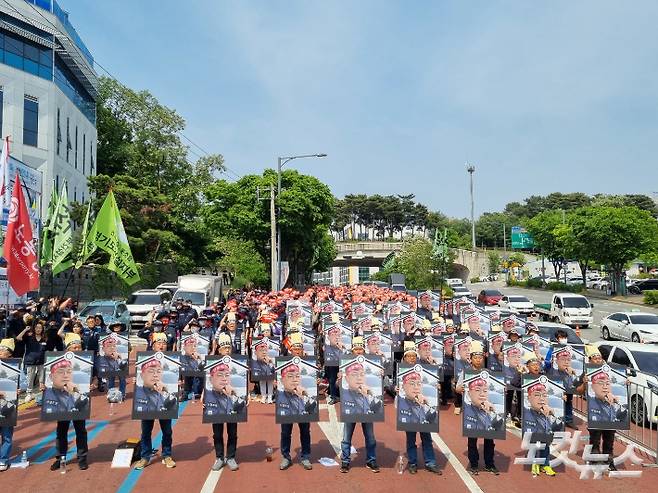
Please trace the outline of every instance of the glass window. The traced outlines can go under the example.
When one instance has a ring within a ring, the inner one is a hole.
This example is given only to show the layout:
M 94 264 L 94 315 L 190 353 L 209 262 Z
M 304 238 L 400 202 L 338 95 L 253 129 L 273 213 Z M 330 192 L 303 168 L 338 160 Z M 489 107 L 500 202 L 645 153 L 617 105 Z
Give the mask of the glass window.
M 76 125 L 75 132 L 75 142 L 74 159 L 75 167 L 77 170 L 78 164 L 78 128 Z
M 616 348 L 614 353 L 613 355 L 612 362 L 615 363 L 622 365 L 626 367 L 630 366 L 630 360 L 627 355 L 625 351 L 620 348 Z
M 82 173 L 85 174 L 86 156 L 86 136 L 87 135 L 83 134 L 82 149 Z
M 7 52 L 22 56 L 23 54 L 23 42 L 17 39 L 10 35 L 6 35 L 4 41 L 4 48 Z
M 0 90 L 0 136 L 4 135 L 3 134 L 2 132 L 3 118 L 3 112 L 4 108 L 3 99 L 3 91 Z
M 24 51 L 23 53 L 25 58 L 33 61 L 38 64 L 40 60 L 40 54 L 39 49 L 35 46 L 26 43 L 23 44 Z
M 632 324 L 641 324 L 658 325 L 658 315 L 650 314 L 644 314 L 640 315 L 631 315 L 630 317 Z
M 73 198 L 74 196 L 74 201 L 77 202 L 77 187 L 74 187 L 74 191 Z
M 61 132 L 60 115 L 60 110 L 58 107 L 57 112 L 57 122 L 56 120 L 57 126 L 57 138 L 56 151 L 57 155 L 60 155 L 60 144 L 62 140 Z
M 55 185 L 56 189 L 56 192 L 59 193 L 59 175 L 56 175 Z
M 25 98 L 24 101 L 24 117 L 23 140 L 24 145 L 37 146 L 38 144 L 38 102 L 31 99 Z
M 70 119 L 71 118 L 67 117 L 67 127 L 66 132 L 67 136 L 66 151 L 66 159 L 67 163 L 69 162 L 70 150 L 72 149 L 70 135 Z
M 76 77 L 64 63 L 57 54 L 55 57 L 55 66 L 54 81 L 62 91 L 76 106 L 85 116 L 88 120 L 95 124 L 96 122 L 96 103 Z
M 601 354 L 602 360 L 607 361 L 610 354 L 611 346 L 607 345 L 601 345 L 597 347 L 599 348 L 598 349 Z
M 639 370 L 643 372 L 655 375 L 658 375 L 658 359 L 656 356 L 657 353 L 649 350 L 647 351 L 635 351 L 632 353 Z

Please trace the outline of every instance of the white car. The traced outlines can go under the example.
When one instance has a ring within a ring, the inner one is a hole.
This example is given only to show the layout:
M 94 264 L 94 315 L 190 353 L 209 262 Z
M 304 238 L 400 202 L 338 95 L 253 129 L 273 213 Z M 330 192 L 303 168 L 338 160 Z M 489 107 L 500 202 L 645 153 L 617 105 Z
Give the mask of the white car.
M 654 424 L 658 423 L 658 346 L 624 342 L 615 342 L 599 341 L 595 343 L 605 361 L 621 365 L 629 369 L 629 411 L 633 422 L 640 425 L 650 422 Z
M 464 283 L 463 282 L 461 278 L 448 278 L 444 281 L 449 285 L 447 286 L 461 285 Z
M 526 297 L 521 295 L 504 295 L 498 303 L 499 307 L 507 309 L 513 313 L 528 315 L 534 313 L 534 306 L 533 302 Z
M 151 311 L 163 309 L 169 306 L 172 296 L 169 290 L 163 289 L 143 289 L 135 292 L 130 295 L 127 301 L 127 307 L 130 313 L 131 323 L 133 327 L 144 325 L 148 319 L 148 315 Z
M 609 315 L 601 320 L 601 332 L 602 338 L 606 340 L 617 339 L 639 343 L 658 343 L 658 315 L 650 313 L 638 312 L 617 312 Z
M 566 284 L 569 285 L 581 285 L 583 281 L 581 276 L 572 276 L 570 277 L 568 277 L 567 280 Z
M 473 296 L 472 292 L 466 287 L 464 286 L 459 286 L 453 285 L 452 288 L 454 295 L 455 298 L 462 297 L 467 297 L 472 298 Z

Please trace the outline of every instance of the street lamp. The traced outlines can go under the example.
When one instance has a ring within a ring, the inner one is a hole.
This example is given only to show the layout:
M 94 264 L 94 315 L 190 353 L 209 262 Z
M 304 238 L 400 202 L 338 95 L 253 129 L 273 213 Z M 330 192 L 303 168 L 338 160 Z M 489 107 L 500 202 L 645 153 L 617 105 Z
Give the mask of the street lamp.
M 278 157 L 277 174 L 277 202 L 281 192 L 281 184 L 282 168 L 289 162 L 296 159 L 315 158 L 323 158 L 328 156 L 324 153 L 320 153 L 318 154 L 313 154 L 290 156 Z M 276 287 L 276 291 L 280 290 L 282 286 L 280 285 L 281 265 L 281 229 L 277 225 L 276 256 L 276 262 L 273 262 L 273 268 L 276 264 L 276 269 L 272 268 L 272 276 L 275 280 L 272 284 Z M 280 213 L 280 206 L 278 209 L 278 216 Z
M 467 171 L 470 176 L 470 189 L 471 211 L 471 215 L 472 237 L 472 248 L 474 252 L 476 249 L 475 227 L 474 218 L 474 206 L 473 183 L 473 175 L 475 171 L 475 166 L 467 164 Z

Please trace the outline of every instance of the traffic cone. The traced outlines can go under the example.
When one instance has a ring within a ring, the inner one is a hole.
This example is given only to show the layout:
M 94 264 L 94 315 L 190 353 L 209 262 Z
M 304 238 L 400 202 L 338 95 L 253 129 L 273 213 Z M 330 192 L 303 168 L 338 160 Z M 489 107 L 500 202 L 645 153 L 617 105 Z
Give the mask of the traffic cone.
M 581 330 L 579 325 L 576 325 L 575 331 L 577 336 L 580 337 L 581 335 Z

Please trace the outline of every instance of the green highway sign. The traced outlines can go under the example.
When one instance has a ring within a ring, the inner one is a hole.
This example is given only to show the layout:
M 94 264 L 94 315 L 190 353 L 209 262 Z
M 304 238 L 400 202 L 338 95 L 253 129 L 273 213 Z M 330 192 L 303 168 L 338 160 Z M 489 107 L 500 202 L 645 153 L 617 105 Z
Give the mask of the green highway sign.
M 526 231 L 526 229 L 519 226 L 516 226 L 511 229 L 512 232 L 511 237 L 512 246 L 513 249 L 529 249 L 534 247 L 534 241 L 530 233 Z

